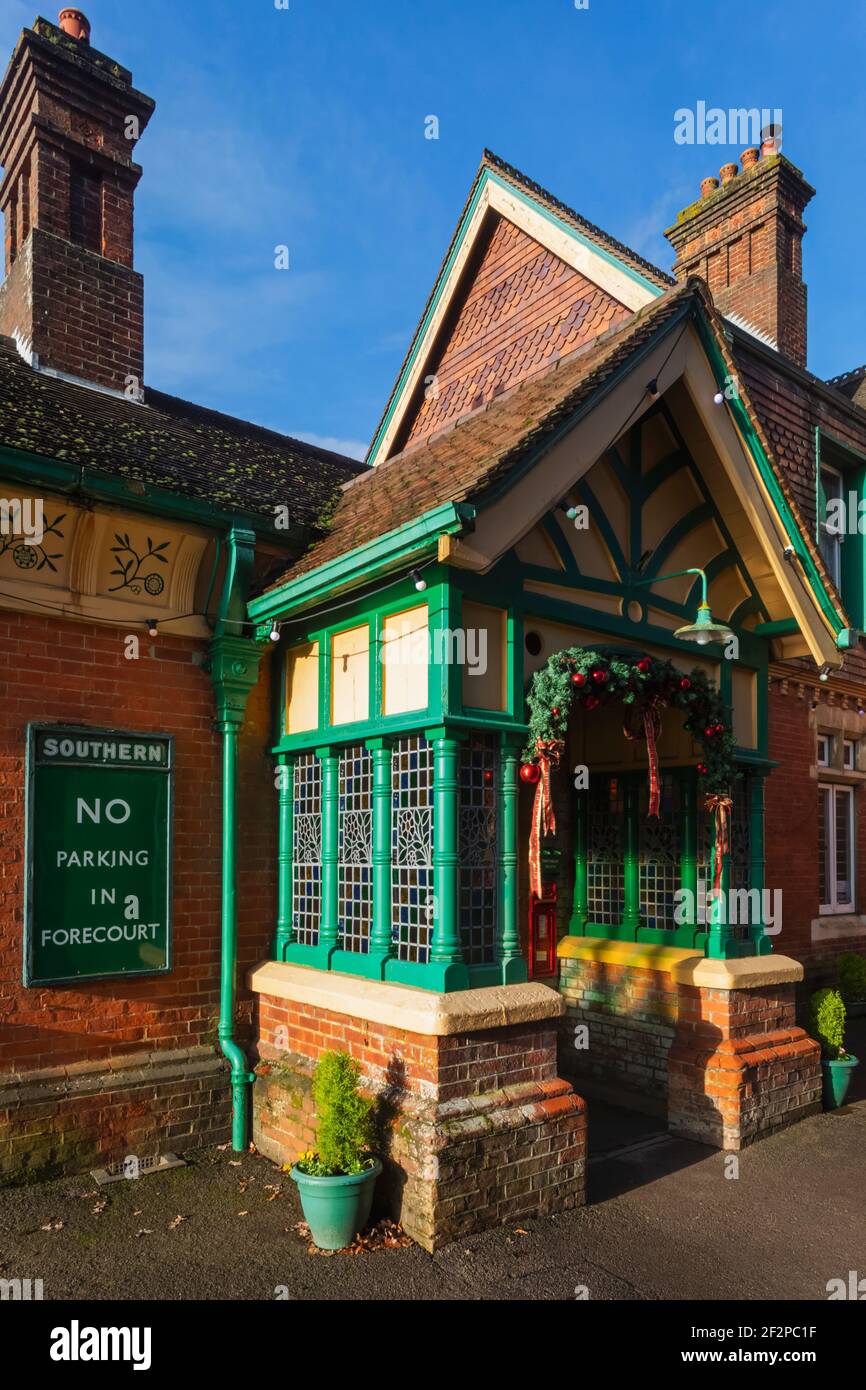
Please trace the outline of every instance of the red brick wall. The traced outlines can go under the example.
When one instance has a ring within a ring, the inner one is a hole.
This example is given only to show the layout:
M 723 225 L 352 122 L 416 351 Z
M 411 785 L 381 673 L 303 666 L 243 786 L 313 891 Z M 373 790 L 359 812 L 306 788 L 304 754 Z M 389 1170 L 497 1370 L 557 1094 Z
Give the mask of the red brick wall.
M 141 386 L 143 379 L 143 278 L 130 268 L 35 227 L 0 292 L 0 333 L 13 337 L 16 331 L 38 356 L 41 364 L 122 392 L 130 376 Z
M 804 962 L 809 983 L 828 981 L 832 975 L 834 958 L 848 950 L 866 951 L 866 938 L 861 931 L 846 938 L 812 944 L 811 922 L 819 916 L 818 813 L 818 779 L 815 773 L 816 735 L 811 719 L 811 691 L 801 689 L 792 679 L 784 694 L 779 681 L 771 681 L 769 703 L 769 757 L 780 764 L 767 778 L 765 794 L 765 885 L 771 890 L 782 889 L 783 924 L 781 933 L 773 938 L 774 950 Z M 856 905 L 859 912 L 866 912 L 866 790 L 861 784 L 855 792 L 856 856 Z
M 400 1220 L 410 1235 L 431 1252 L 442 1242 L 523 1217 L 543 1216 L 575 1207 L 585 1200 L 586 1106 L 556 1074 L 556 1029 L 553 1019 L 443 1038 L 429 1037 L 266 996 L 259 996 L 260 1048 L 262 1058 L 254 1091 L 254 1140 L 260 1151 L 279 1163 L 295 1162 L 302 1151 L 315 1147 L 317 1122 L 311 1084 L 316 1059 L 326 1050 L 346 1050 L 360 1063 L 364 1087 L 375 1100 L 376 1150 L 385 1163 L 377 1188 L 377 1207 Z
M 0 1072 L 46 1068 L 88 1060 L 97 1065 L 144 1050 L 154 1052 L 214 1043 L 219 996 L 221 783 L 220 738 L 213 730 L 214 706 L 209 677 L 192 658 L 205 656 L 206 643 L 161 636 L 151 644 L 144 635 L 138 662 L 123 659 L 123 631 L 0 611 Z M 22 987 L 24 854 L 25 728 L 29 721 L 59 722 L 175 735 L 174 898 L 174 968 L 169 975 L 30 989 Z M 268 756 L 270 717 L 267 667 L 263 668 L 239 748 L 239 960 L 241 982 L 247 967 L 268 955 L 275 918 L 276 795 Z M 242 993 L 242 1016 L 249 1022 L 250 1002 Z
M 499 218 L 468 288 L 442 332 L 443 340 L 429 370 L 437 377 L 438 393 L 420 394 L 410 427 L 397 446 L 416 442 L 473 410 L 505 390 L 629 316 L 629 310 L 509 222 Z

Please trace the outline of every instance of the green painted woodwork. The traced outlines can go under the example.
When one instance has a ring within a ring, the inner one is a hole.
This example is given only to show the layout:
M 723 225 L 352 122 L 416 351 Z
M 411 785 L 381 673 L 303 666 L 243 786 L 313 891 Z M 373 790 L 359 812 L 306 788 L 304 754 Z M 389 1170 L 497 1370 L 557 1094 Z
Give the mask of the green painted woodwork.
M 749 889 L 757 890 L 762 904 L 765 881 L 765 800 L 764 795 L 766 769 L 753 769 L 750 778 L 750 804 L 749 813 L 750 835 L 750 862 Z M 765 922 L 750 923 L 750 935 L 754 954 L 768 954 L 772 952 L 772 941 L 765 933 Z
M 502 983 L 520 983 L 528 978 L 527 965 L 521 950 L 518 916 L 518 790 L 519 744 L 507 736 L 503 736 L 500 749 L 497 814 L 498 818 L 498 924 L 499 939 L 497 947 L 498 975 Z
M 816 543 L 821 546 L 821 524 L 827 514 L 827 498 L 821 482 L 821 468 L 825 464 L 837 470 L 842 475 L 843 493 L 848 529 L 841 545 L 841 596 L 848 614 L 858 631 L 866 629 L 866 534 L 861 534 L 859 504 L 866 496 L 866 457 L 818 427 L 816 431 L 816 485 L 818 502 L 816 517 Z M 857 517 L 851 518 L 848 504 L 850 491 L 855 493 L 858 501 Z M 846 637 L 837 643 L 844 649 L 857 644 Z
M 321 958 L 330 960 L 330 955 L 338 947 L 340 935 L 339 921 L 339 753 L 329 747 L 316 750 L 321 763 L 322 788 L 321 792 L 322 822 L 321 851 L 322 882 L 321 887 L 321 912 L 317 950 Z
M 432 510 L 413 521 L 395 529 L 260 596 L 249 604 L 250 618 L 259 625 L 277 618 L 283 620 L 292 612 L 327 603 L 346 589 L 369 583 L 398 569 L 416 563 L 426 554 L 437 555 L 439 535 L 458 534 L 473 520 L 475 510 L 468 505 L 448 503 Z
M 458 840 L 458 810 L 460 741 L 443 729 L 431 729 L 425 733 L 433 748 L 434 760 L 434 829 L 433 852 L 434 888 L 434 928 L 429 964 L 426 968 L 436 982 L 435 987 L 444 991 L 469 987 L 468 971 L 463 959 L 458 910 L 460 854 Z
M 384 740 L 368 741 L 373 763 L 372 895 L 373 907 L 369 960 L 378 972 L 380 978 L 384 976 L 385 963 L 393 954 L 392 931 L 392 749 Z
M 278 911 L 274 953 L 274 960 L 281 961 L 286 960 L 285 949 L 294 941 L 293 918 L 293 824 L 294 768 L 290 760 L 283 755 L 278 758 L 279 791 L 278 834 Z
M 680 774 L 680 802 L 681 808 L 680 831 L 680 887 L 691 894 L 690 902 L 697 905 L 698 876 L 697 849 L 697 774 L 690 769 Z M 686 932 L 697 933 L 698 928 L 696 911 L 691 913 L 684 927 Z
M 574 798 L 574 848 L 575 868 L 574 891 L 572 913 L 568 929 L 570 935 L 586 935 L 588 920 L 588 821 L 589 810 L 587 794 L 583 791 Z
M 221 916 L 220 1001 L 218 1034 L 221 1050 L 230 1063 L 233 1101 L 232 1120 L 232 1141 L 235 1151 L 246 1150 L 249 1130 L 249 1088 L 255 1078 L 235 1037 L 237 954 L 236 854 L 237 850 L 237 776 L 238 742 L 249 694 L 257 682 L 261 651 L 254 643 L 236 635 L 225 635 L 225 627 L 233 626 L 243 611 L 252 574 L 255 539 L 254 534 L 238 528 L 230 531 L 227 538 L 227 561 L 216 636 L 210 646 L 209 669 L 214 691 L 218 729 L 222 737 Z
M 743 401 L 737 394 L 728 404 L 743 440 L 758 470 L 806 576 L 815 599 L 834 633 L 838 633 L 846 626 L 831 594 L 825 585 L 814 559 L 800 532 L 778 478 L 769 460 Z M 724 390 L 728 374 L 727 366 L 713 332 L 703 314 L 695 315 L 697 330 L 706 351 L 719 389 Z
M 635 777 L 626 777 L 624 783 L 623 883 L 624 899 L 623 928 L 629 938 L 637 940 L 640 923 L 639 825 L 639 803 L 637 783 Z

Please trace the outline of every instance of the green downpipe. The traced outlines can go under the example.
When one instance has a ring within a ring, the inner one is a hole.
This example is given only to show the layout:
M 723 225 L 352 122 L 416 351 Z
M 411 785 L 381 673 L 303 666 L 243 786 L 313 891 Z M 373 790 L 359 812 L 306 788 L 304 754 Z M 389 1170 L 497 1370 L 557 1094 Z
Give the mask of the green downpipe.
M 248 1144 L 249 1089 L 256 1076 L 250 1070 L 245 1054 L 234 1039 L 237 954 L 236 849 L 236 798 L 238 726 L 227 722 L 218 726 L 223 739 L 222 887 L 221 940 L 221 984 L 218 1035 L 222 1052 L 231 1065 L 232 1105 L 232 1147 L 237 1152 L 245 1151 Z

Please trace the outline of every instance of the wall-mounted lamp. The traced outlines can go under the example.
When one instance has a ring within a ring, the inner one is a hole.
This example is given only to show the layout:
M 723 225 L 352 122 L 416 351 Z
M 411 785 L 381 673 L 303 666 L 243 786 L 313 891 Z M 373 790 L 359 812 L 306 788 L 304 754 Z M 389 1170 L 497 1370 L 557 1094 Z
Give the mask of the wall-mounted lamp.
M 705 570 L 698 568 L 689 568 L 677 572 L 635 581 L 638 586 L 647 586 L 691 574 L 700 576 L 702 585 L 702 598 L 695 621 L 676 630 L 673 636 L 684 641 L 692 641 L 701 646 L 716 642 L 729 642 L 736 636 L 726 624 L 716 623 L 713 619 L 707 596 L 707 580 Z

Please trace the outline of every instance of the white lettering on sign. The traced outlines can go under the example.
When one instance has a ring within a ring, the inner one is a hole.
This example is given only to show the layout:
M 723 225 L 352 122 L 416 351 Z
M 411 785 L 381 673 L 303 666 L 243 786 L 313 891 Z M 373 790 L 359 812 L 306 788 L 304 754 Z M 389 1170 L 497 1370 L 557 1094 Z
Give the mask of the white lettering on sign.
M 130 818 L 131 810 L 129 803 L 119 799 L 115 799 L 105 804 L 105 816 L 114 825 L 124 824 Z M 85 813 L 93 823 L 99 824 L 101 820 L 101 798 L 96 798 L 92 808 L 83 798 L 77 798 L 76 822 L 82 824 L 83 817 Z M 119 812 L 116 808 L 121 808 Z
M 57 851 L 56 868 L 92 868 L 149 867 L 149 850 L 102 850 L 98 851 L 86 850 L 81 852 L 75 851 Z
M 58 946 L 103 944 L 107 942 L 115 943 L 123 940 L 129 942 L 155 940 L 162 924 L 158 923 L 138 923 L 134 924 L 105 926 L 92 928 L 66 928 L 46 929 L 41 932 L 42 947 L 50 945 Z
M 157 744 L 135 743 L 108 743 L 97 740 L 79 739 L 75 740 L 67 738 L 59 740 L 55 737 L 46 737 L 41 745 L 41 753 L 47 759 L 63 758 L 104 762 L 165 763 L 164 746 Z

